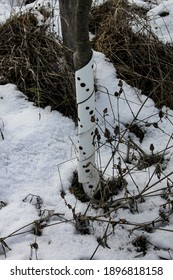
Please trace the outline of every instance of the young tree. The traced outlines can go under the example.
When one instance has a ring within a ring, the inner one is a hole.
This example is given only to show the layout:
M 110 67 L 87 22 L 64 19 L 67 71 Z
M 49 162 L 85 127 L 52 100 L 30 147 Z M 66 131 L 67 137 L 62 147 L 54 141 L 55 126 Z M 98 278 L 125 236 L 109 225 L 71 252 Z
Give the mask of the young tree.
M 89 14 L 93 0 L 59 0 L 62 31 L 63 42 L 67 50 L 65 53 L 66 59 L 70 66 L 74 65 L 75 70 L 76 96 L 78 107 L 78 140 L 79 144 L 78 148 L 79 152 L 78 167 L 78 174 L 79 182 L 82 183 L 84 191 L 90 197 L 92 198 L 97 189 L 99 181 L 99 174 L 95 162 L 95 131 L 96 127 L 95 108 L 94 76 L 94 68 L 93 53 L 89 39 Z M 74 63 L 73 65 L 72 56 L 74 52 Z
M 89 40 L 89 27 L 88 29 L 89 14 L 92 4 L 92 0 L 78 0 L 77 3 L 75 17 L 75 29 L 76 33 L 75 37 L 76 41 L 76 50 L 74 54 L 75 77 L 76 85 L 76 93 L 78 108 L 78 128 L 79 150 L 78 172 L 79 182 L 82 183 L 84 191 L 90 197 L 92 198 L 98 187 L 99 181 L 99 174 L 95 162 L 95 131 L 96 127 L 95 106 L 94 76 L 94 67 L 93 54 Z

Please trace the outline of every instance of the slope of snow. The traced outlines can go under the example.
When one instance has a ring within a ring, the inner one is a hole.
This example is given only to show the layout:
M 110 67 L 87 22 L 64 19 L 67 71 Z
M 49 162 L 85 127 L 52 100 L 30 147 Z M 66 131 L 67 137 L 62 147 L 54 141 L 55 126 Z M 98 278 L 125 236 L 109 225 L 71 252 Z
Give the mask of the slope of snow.
M 77 165 L 77 129 L 72 121 L 49 107 L 43 109 L 35 107 L 13 84 L 0 85 L 0 237 L 4 238 L 5 244 L 0 244 L 0 259 L 17 260 L 37 259 L 42 260 L 69 260 L 90 259 L 93 254 L 93 259 L 104 260 L 131 259 L 158 259 L 162 257 L 168 259 L 173 258 L 173 218 L 170 214 L 169 222 L 155 224 L 159 228 L 151 232 L 136 228 L 134 224 L 156 222 L 161 213 L 166 215 L 171 213 L 171 204 L 164 207 L 166 200 L 159 195 L 146 197 L 143 203 L 136 202 L 138 209 L 133 211 L 129 204 L 116 210 L 111 213 L 111 219 L 118 222 L 114 229 L 110 226 L 107 231 L 107 223 L 110 217 L 104 216 L 103 209 L 88 208 L 88 203 L 81 203 L 69 190 L 73 174 Z M 154 152 L 158 152 L 172 146 L 172 135 L 173 111 L 163 107 L 164 116 L 160 122 L 159 111 L 154 105 L 153 101 L 141 95 L 139 91 L 123 82 L 123 92 L 120 97 L 113 96 L 119 89 L 116 71 L 103 54 L 95 52 L 94 56 L 96 64 L 96 78 L 98 86 L 98 92 L 96 96 L 100 131 L 105 129 L 105 124 L 112 134 L 116 125 L 120 125 L 121 130 L 137 116 L 141 124 L 143 120 L 153 123 L 159 122 L 159 129 L 152 126 L 144 128 L 146 132 L 142 144 L 133 133 L 129 136 L 147 153 L 151 153 L 149 145 L 154 144 Z M 126 177 L 128 184 L 127 188 L 130 196 L 136 194 L 146 186 L 149 180 L 151 185 L 158 181 L 158 177 L 154 173 L 155 168 L 153 167 L 142 170 L 133 169 Z M 112 153 L 109 143 L 100 149 L 101 165 L 100 170 L 105 171 L 105 177 L 110 178 L 113 173 L 117 175 L 117 169 L 113 170 L 113 163 L 108 164 Z M 87 216 L 99 217 L 97 221 L 90 222 L 89 226 L 90 234 L 83 235 L 78 232 L 74 220 L 74 214 L 84 214 L 87 208 Z M 134 240 L 139 236 L 146 237 L 148 241 L 146 254 L 133 245 Z M 171 147 L 166 155 L 166 163 L 165 175 L 172 172 L 172 151 Z M 115 155 L 115 161 L 117 165 L 120 156 L 125 159 L 126 155 L 126 147 L 124 143 L 120 143 L 118 151 Z M 144 193 L 167 187 L 167 180 L 165 179 Z M 119 192 L 115 199 L 125 197 L 125 190 Z M 107 238 L 98 248 L 99 241 L 106 232 Z M 6 4 L 1 4 L 3 18 L 6 11 Z M 133 166 L 122 163 L 123 168 L 130 168 Z M 108 114 L 104 119 L 103 112 L 106 107 Z M 43 229 L 38 228 L 40 218 L 44 219 L 40 223 Z M 154 9 L 149 11 L 156 14 L 159 10 Z M 169 175 L 170 183 L 173 178 L 173 175 Z M 128 140 L 128 133 L 123 137 Z M 165 5 L 172 1 L 164 1 Z M 172 10 L 172 6 L 168 4 L 168 8 Z M 103 134 L 101 140 L 105 143 Z

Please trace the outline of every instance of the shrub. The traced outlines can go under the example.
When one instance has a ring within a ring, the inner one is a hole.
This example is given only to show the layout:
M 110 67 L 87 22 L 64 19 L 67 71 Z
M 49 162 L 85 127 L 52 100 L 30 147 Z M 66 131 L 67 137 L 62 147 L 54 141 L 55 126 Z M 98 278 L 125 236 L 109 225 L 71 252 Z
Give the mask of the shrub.
M 49 106 L 53 109 L 57 110 L 66 116 L 76 119 L 76 105 L 74 83 L 74 74 L 66 64 L 63 53 L 63 48 L 61 42 L 54 33 L 50 33 L 46 24 L 39 26 L 36 15 L 31 12 L 28 12 L 23 14 L 19 14 L 12 17 L 4 24 L 0 26 L 0 35 L 1 39 L 0 44 L 0 70 L 1 74 L 0 83 L 15 83 L 19 89 L 28 96 L 29 100 L 33 101 L 37 105 L 41 107 Z
M 93 42 L 93 46 L 96 50 L 104 53 L 116 67 L 119 77 L 124 80 L 129 84 L 134 87 L 141 89 L 142 94 L 149 96 L 153 99 L 158 107 L 165 105 L 173 109 L 173 97 L 172 93 L 173 87 L 173 82 L 172 78 L 173 74 L 173 49 L 172 45 L 168 43 L 166 44 L 160 41 L 151 31 L 151 29 L 147 23 L 146 11 L 132 7 L 125 0 L 117 1 L 112 0 L 99 7 L 93 8 L 90 25 L 94 31 L 95 19 L 99 19 L 99 23 L 96 27 L 97 32 Z M 138 24 L 138 30 L 134 29 Z M 101 12 L 102 17 L 98 17 Z

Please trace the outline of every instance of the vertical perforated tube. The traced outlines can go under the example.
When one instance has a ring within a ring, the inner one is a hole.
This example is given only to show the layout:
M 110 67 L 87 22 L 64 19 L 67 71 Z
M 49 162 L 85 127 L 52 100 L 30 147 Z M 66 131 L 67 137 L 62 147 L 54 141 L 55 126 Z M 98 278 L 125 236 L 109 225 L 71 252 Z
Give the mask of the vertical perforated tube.
M 78 174 L 79 182 L 83 184 L 84 191 L 89 197 L 93 197 L 99 182 L 99 174 L 95 162 L 95 130 L 96 126 L 95 107 L 95 102 L 94 79 L 94 66 L 93 55 L 88 64 L 84 67 L 80 69 L 75 72 L 76 92 L 78 108 L 78 149 L 79 153 L 78 162 Z

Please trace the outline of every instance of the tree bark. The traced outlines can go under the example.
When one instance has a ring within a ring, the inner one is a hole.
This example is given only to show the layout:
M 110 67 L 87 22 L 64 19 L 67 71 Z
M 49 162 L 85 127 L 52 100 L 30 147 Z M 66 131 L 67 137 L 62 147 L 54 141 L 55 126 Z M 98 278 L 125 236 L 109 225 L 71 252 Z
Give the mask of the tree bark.
M 59 4 L 61 21 L 61 25 L 62 33 L 63 43 L 65 47 L 65 57 L 68 64 L 69 65 L 73 68 L 74 68 L 73 57 L 74 52 L 76 48 L 75 28 L 75 12 L 76 8 L 77 0 L 59 0 Z
M 92 56 L 92 52 L 91 45 L 89 41 L 89 13 L 91 8 L 92 2 L 92 0 L 78 0 L 77 3 L 75 17 L 75 29 L 76 47 L 76 51 L 74 55 L 74 61 L 75 69 L 77 70 L 81 68 L 87 64 L 90 60 Z

